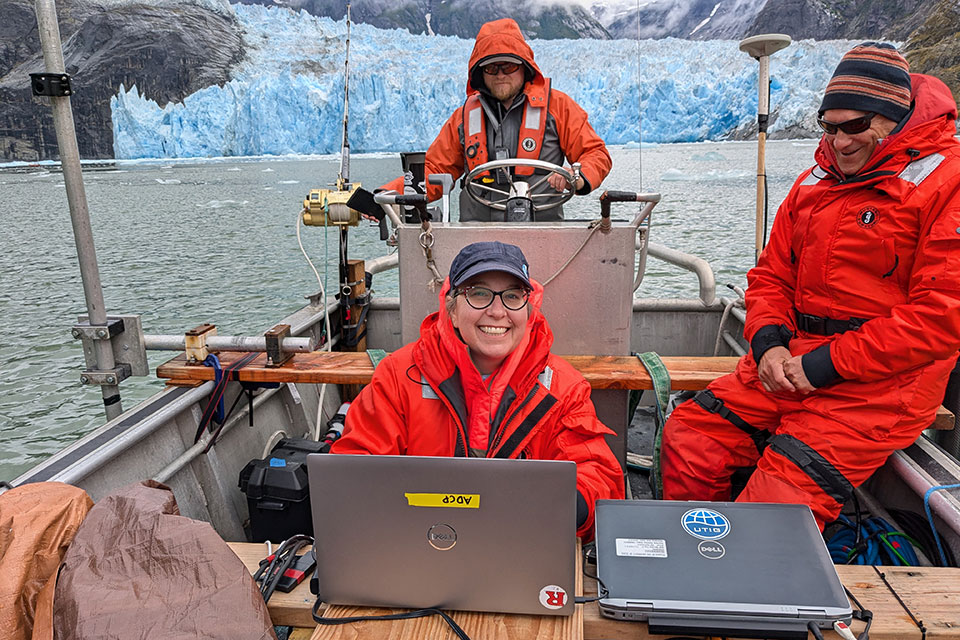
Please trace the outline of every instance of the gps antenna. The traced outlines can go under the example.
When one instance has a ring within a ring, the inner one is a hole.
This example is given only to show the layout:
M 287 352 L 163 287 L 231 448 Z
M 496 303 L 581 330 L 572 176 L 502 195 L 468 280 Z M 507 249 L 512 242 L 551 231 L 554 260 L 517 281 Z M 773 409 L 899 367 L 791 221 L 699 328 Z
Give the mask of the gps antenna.
M 755 263 L 757 262 L 766 240 L 766 203 L 767 199 L 765 165 L 765 145 L 768 122 L 770 89 L 769 66 L 769 56 L 791 44 L 791 38 L 784 34 L 763 34 L 746 38 L 739 43 L 739 49 L 759 61 L 758 88 L 759 92 L 758 111 L 758 157 L 757 180 L 755 246 Z

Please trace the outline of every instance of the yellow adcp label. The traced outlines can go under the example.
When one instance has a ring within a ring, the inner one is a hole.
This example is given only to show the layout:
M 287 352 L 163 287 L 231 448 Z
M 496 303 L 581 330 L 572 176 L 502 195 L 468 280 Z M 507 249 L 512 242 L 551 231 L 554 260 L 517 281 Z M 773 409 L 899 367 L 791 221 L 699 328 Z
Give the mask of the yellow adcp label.
M 408 506 L 420 507 L 461 508 L 479 508 L 480 497 L 479 494 L 460 494 L 438 493 L 406 493 L 404 494 L 408 501 Z

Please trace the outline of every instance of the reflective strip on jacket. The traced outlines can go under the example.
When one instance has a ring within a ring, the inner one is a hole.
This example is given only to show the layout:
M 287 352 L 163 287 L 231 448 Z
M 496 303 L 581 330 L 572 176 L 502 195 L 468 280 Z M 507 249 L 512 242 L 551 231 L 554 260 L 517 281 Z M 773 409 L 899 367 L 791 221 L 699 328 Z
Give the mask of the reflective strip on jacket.
M 545 131 L 537 158 L 560 165 L 565 157 L 571 162 L 580 162 L 585 185 L 578 193 L 585 194 L 599 186 L 611 169 L 612 161 L 603 142 L 590 125 L 586 112 L 571 98 L 560 90 L 550 89 L 550 82 L 542 73 L 534 60 L 533 51 L 525 41 L 516 23 L 508 18 L 487 23 L 480 29 L 470 58 L 466 93 L 469 98 L 486 90 L 473 81 L 478 64 L 491 56 L 510 55 L 522 58 L 534 77 L 524 85 L 521 98 L 510 108 L 524 110 L 527 103 L 539 106 L 548 103 L 547 116 L 543 123 Z M 464 147 L 464 107 L 455 110 L 427 151 L 425 163 L 425 175 L 449 173 L 455 181 L 463 175 L 466 164 L 466 151 Z M 431 202 L 441 197 L 440 186 L 427 184 L 427 193 Z M 385 184 L 382 188 L 403 192 L 403 177 Z M 519 141 L 510 139 L 509 143 L 515 150 Z
M 912 73 L 914 109 L 905 126 L 880 142 L 859 174 L 846 178 L 835 167 L 834 153 L 824 137 L 816 153 L 818 165 L 800 175 L 777 214 L 769 243 L 748 275 L 746 336 L 756 347 L 757 339 L 782 325 L 797 336 L 795 312 L 842 320 L 855 318 L 867 320 L 858 330 L 823 337 L 804 333 L 804 372 L 816 387 L 844 380 L 866 382 L 883 380 L 935 363 L 944 368 L 955 358 L 960 347 L 960 143 L 955 139 L 957 108 L 950 91 L 939 79 Z M 904 411 L 934 412 L 943 395 L 932 406 L 929 397 L 919 406 Z

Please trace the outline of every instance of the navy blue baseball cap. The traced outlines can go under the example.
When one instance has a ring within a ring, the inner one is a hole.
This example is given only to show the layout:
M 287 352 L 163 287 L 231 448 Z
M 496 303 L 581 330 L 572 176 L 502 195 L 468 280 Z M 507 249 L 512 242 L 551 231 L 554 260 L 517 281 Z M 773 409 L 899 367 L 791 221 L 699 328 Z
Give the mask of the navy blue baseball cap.
M 451 288 L 456 288 L 474 276 L 485 272 L 496 271 L 507 273 L 516 277 L 528 288 L 532 289 L 529 278 L 529 265 L 521 249 L 516 246 L 494 241 L 492 242 L 478 242 L 465 246 L 457 255 L 451 264 L 449 275 Z

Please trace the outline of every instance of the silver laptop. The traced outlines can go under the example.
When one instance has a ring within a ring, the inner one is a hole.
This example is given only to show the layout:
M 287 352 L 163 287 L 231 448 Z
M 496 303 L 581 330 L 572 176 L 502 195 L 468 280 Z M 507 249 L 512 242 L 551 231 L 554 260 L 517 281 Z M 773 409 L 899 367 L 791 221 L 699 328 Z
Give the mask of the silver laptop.
M 574 462 L 431 457 L 310 454 L 307 460 L 320 600 L 334 604 L 443 609 L 569 616 L 574 610 L 576 527 L 576 467 Z
M 596 510 L 597 574 L 609 592 L 598 602 L 603 615 L 619 619 L 648 621 L 651 633 L 777 638 L 807 638 L 807 625 L 811 620 L 824 629 L 837 620 L 850 621 L 852 610 L 809 507 L 804 505 L 662 501 L 622 501 L 600 500 Z

